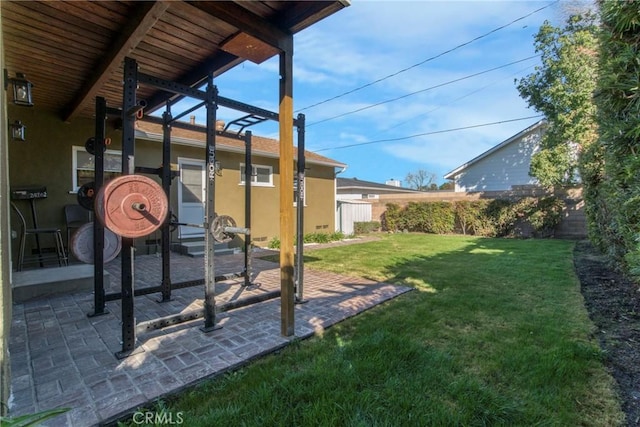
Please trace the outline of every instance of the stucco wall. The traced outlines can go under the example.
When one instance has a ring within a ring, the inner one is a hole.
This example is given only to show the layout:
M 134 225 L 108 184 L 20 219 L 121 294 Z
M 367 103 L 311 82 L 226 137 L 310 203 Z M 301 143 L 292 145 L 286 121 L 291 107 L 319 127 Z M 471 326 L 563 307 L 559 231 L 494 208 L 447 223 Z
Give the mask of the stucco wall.
M 26 142 L 11 141 L 9 145 L 9 182 L 12 189 L 27 186 L 46 186 L 48 198 L 35 201 L 39 227 L 61 227 L 64 231 L 64 219 L 63 210 L 64 204 L 77 204 L 77 197 L 72 187 L 72 146 L 84 146 L 86 140 L 94 134 L 95 122 L 89 119 L 75 119 L 72 124 L 63 123 L 56 115 L 33 108 L 21 108 L 9 104 L 9 119 L 21 119 L 26 126 Z M 26 218 L 28 227 L 32 225 L 29 201 L 19 199 L 16 204 Z M 115 142 L 111 148 L 119 148 L 120 133 L 111 129 L 106 134 Z M 18 233 L 19 227 L 16 218 L 12 214 L 12 230 Z M 12 239 L 13 254 L 17 254 L 18 238 Z M 44 248 L 52 246 L 52 242 L 42 243 Z M 29 253 L 33 245 L 29 245 L 24 252 Z M 13 257 L 15 264 L 18 255 Z M 34 239 L 28 239 L 30 244 Z
M 9 208 L 8 197 L 9 193 L 8 182 L 8 147 L 7 132 L 6 91 L 0 91 L 0 123 L 4 124 L 0 128 L 0 258 L 0 380 L 0 415 L 6 415 L 11 376 L 8 346 L 12 313 L 10 246 L 9 233 Z M 4 55 L 0 53 L 0 69 L 4 69 Z M 4 52 L 2 36 L 0 32 L 0 52 Z M 2 23 L 2 17 L 0 11 L 0 28 Z
M 64 229 L 63 205 L 77 203 L 77 197 L 72 187 L 72 146 L 84 147 L 85 140 L 94 134 L 95 122 L 89 119 L 75 119 L 71 125 L 61 122 L 57 116 L 41 111 L 10 106 L 9 118 L 19 118 L 27 127 L 27 142 L 12 142 L 9 146 L 9 170 L 11 187 L 42 185 L 47 186 L 48 198 L 36 200 L 39 226 L 46 227 L 58 226 Z M 333 167 L 310 164 L 306 174 L 305 234 L 323 229 L 330 233 L 334 228 L 335 190 Z M 273 187 L 252 186 L 252 237 L 257 245 L 265 245 L 274 237 L 279 235 L 279 171 L 277 159 L 253 155 L 253 164 L 273 166 Z M 244 224 L 244 185 L 240 184 L 240 163 L 244 163 L 244 155 L 219 150 L 216 157 L 223 166 L 222 176 L 216 177 L 216 213 L 232 216 L 240 226 Z M 156 168 L 162 164 L 161 142 L 137 139 L 135 150 L 135 165 Z M 177 164 L 179 158 L 205 159 L 204 148 L 173 144 L 171 162 Z M 113 140 L 109 148 L 115 150 L 121 149 L 121 132 L 108 125 L 107 136 Z M 176 177 L 171 184 L 170 205 L 173 212 L 178 213 L 177 194 L 179 181 Z M 18 201 L 18 205 L 30 221 L 29 205 L 27 201 Z M 152 235 L 136 241 L 136 245 L 143 245 L 145 240 L 157 237 Z M 13 239 L 14 252 L 19 240 Z M 18 230 L 17 224 L 13 224 L 12 229 Z M 240 239 L 234 243 L 241 243 Z
M 304 225 L 305 233 L 322 232 L 331 233 L 335 231 L 335 210 L 336 204 L 335 197 L 334 168 L 322 167 L 318 165 L 310 165 L 306 173 L 306 189 L 305 212 Z

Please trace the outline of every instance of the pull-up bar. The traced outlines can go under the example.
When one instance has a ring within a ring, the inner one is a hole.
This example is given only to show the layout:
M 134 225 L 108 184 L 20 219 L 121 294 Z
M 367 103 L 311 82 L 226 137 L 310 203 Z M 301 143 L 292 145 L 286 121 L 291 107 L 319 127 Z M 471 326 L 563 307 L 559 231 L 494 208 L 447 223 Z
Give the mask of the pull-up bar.
M 292 71 L 291 52 L 286 50 L 281 57 L 280 114 L 219 96 L 213 82 L 213 76 L 209 74 L 205 91 L 138 72 L 135 60 L 125 57 L 123 101 L 122 109 L 123 129 L 123 156 L 122 171 L 125 175 L 133 172 L 133 164 L 135 148 L 135 120 L 142 118 L 139 109 L 142 103 L 136 101 L 137 84 L 144 84 L 179 95 L 193 98 L 203 101 L 199 105 L 180 115 L 179 118 L 204 105 L 207 109 L 205 154 L 209 175 L 206 184 L 205 219 L 204 226 L 208 228 L 215 215 L 214 206 L 215 202 L 214 191 L 215 136 L 227 133 L 214 130 L 216 119 L 215 111 L 219 105 L 247 113 L 253 117 L 245 127 L 265 120 L 272 120 L 280 122 L 280 187 L 285 190 L 293 184 L 291 164 L 293 146 L 292 142 L 291 127 L 282 124 L 291 123 L 299 128 L 299 143 L 299 168 L 302 164 L 299 189 L 303 189 L 304 169 L 304 130 L 299 127 L 304 125 L 304 115 L 294 119 L 291 99 L 292 86 L 290 76 Z M 294 333 L 294 298 L 301 302 L 302 286 L 302 271 L 298 276 L 297 290 L 293 278 L 292 227 L 293 223 L 289 208 L 292 204 L 290 191 L 280 191 L 281 216 L 280 223 L 282 245 L 281 254 L 281 332 L 288 337 Z M 133 302 L 134 295 L 133 240 L 123 238 L 121 295 L 122 307 L 122 351 L 117 353 L 117 357 L 125 357 L 135 352 L 136 330 Z M 212 237 L 206 232 L 205 271 L 205 297 L 203 315 L 205 322 L 202 330 L 206 332 L 216 329 L 215 318 L 215 275 Z M 203 131 L 202 127 L 175 122 L 168 110 L 160 121 L 163 125 L 164 141 L 166 146 L 170 145 L 169 125 Z M 163 182 L 169 180 L 167 148 L 163 149 L 164 172 Z M 171 319 L 160 319 L 155 325 L 160 326 L 166 322 L 173 323 L 185 320 L 179 316 Z M 250 227 L 231 230 L 240 233 L 250 233 Z M 245 136 L 250 140 L 251 131 L 247 131 Z M 152 122 L 157 119 L 148 117 Z M 299 228 L 303 221 L 298 221 Z M 303 260 L 300 252 L 299 261 Z M 304 230 L 299 229 L 300 236 Z M 298 251 L 303 250 L 299 244 Z M 302 263 L 297 268 L 302 269 Z

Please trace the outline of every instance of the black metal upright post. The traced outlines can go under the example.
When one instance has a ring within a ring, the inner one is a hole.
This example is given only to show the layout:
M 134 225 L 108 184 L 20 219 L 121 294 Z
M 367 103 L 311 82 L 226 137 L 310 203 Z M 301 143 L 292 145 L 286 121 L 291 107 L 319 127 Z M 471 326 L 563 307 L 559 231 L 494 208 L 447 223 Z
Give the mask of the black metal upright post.
M 246 130 L 244 140 L 245 138 L 245 228 L 251 231 L 251 196 L 252 156 L 252 132 Z M 252 249 L 251 238 L 251 233 L 245 234 L 244 250 L 245 272 L 244 285 L 248 286 L 252 284 L 251 277 L 252 273 L 251 262 L 251 253 Z
M 134 294 L 133 290 L 134 278 L 134 243 L 132 238 L 122 237 L 122 243 L 121 258 L 122 262 L 121 275 L 121 288 L 122 298 L 121 302 L 122 314 L 122 351 L 115 354 L 119 359 L 129 356 L 133 352 L 136 340 L 134 309 Z M 131 114 L 137 104 L 136 100 L 137 80 L 137 64 L 134 59 L 127 57 L 124 64 L 124 80 L 122 118 L 123 123 L 122 134 L 122 175 L 133 174 L 135 147 L 135 114 Z
M 298 184 L 297 193 L 297 224 L 296 265 L 296 303 L 303 303 L 307 301 L 303 299 L 304 271 L 304 222 L 305 176 L 306 163 L 305 154 L 305 114 L 299 114 L 297 118 L 298 143 L 297 146 L 297 180 Z
M 170 200 L 171 170 L 171 126 L 172 116 L 169 103 L 167 103 L 166 110 L 163 115 L 163 146 L 162 181 L 162 186 L 168 200 Z M 170 215 L 168 215 L 166 220 L 161 229 L 162 272 L 162 300 L 159 302 L 166 302 L 171 300 L 171 291 L 170 256 Z
M 205 219 L 204 223 L 205 229 L 205 283 L 204 316 L 205 319 L 204 326 L 200 329 L 205 332 L 209 332 L 217 328 L 215 322 L 215 268 L 214 251 L 215 241 L 210 230 L 210 228 L 215 216 L 215 177 L 216 173 L 215 166 L 215 138 L 216 134 L 215 129 L 217 102 L 217 89 L 213 84 L 213 77 L 210 73 L 207 80 L 206 119 L 206 163 L 207 177 L 206 182 Z
M 102 223 L 94 218 L 93 225 L 94 276 L 94 311 L 88 314 L 89 317 L 97 316 L 108 313 L 105 309 L 104 270 L 104 227 Z M 96 97 L 96 109 L 94 143 L 95 157 L 94 166 L 94 192 L 96 193 L 102 188 L 104 181 L 104 153 L 106 133 L 106 129 L 107 107 L 105 98 L 101 97 Z

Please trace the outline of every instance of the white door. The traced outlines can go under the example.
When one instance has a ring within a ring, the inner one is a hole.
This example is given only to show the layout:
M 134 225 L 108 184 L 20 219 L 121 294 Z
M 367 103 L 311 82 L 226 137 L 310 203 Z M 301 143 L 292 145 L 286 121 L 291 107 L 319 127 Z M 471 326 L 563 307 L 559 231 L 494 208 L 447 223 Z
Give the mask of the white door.
M 203 224 L 205 212 L 205 162 L 200 160 L 179 158 L 178 162 L 180 174 L 180 181 L 178 191 L 178 222 L 182 223 L 197 224 Z M 179 238 L 199 237 L 204 236 L 204 229 L 190 226 L 179 226 Z

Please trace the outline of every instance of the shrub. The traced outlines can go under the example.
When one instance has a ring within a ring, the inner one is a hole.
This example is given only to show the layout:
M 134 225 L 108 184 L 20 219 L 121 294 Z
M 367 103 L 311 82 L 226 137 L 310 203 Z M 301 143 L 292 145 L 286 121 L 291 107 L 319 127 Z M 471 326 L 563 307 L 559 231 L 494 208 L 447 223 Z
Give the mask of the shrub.
M 345 238 L 344 233 L 338 231 L 333 233 L 321 233 L 321 232 L 305 234 L 303 237 L 303 243 L 328 243 L 341 240 Z M 280 249 L 281 243 L 277 236 L 271 239 L 268 244 L 268 248 L 273 249 Z M 294 238 L 294 245 L 297 241 L 297 235 Z
M 515 224 L 516 220 L 512 207 L 512 203 L 504 199 L 496 199 L 489 202 L 485 211 L 485 213 L 491 220 L 491 225 L 492 225 L 489 236 L 494 237 L 503 237 L 509 235 Z
M 384 215 L 385 220 L 384 224 L 391 224 L 396 227 L 387 231 L 408 230 L 406 231 L 444 234 L 456 231 L 466 234 L 494 237 L 516 236 L 521 237 L 550 237 L 561 219 L 564 203 L 556 197 L 546 197 L 540 198 L 526 197 L 514 202 L 505 199 L 447 202 L 409 202 L 403 210 L 393 204 L 387 204 L 388 211 Z
M 489 204 L 489 200 L 478 200 L 474 201 L 458 201 L 454 202 L 455 221 L 455 227 L 456 231 L 462 234 L 489 236 L 494 234 L 495 228 L 486 213 L 487 207 Z
M 354 234 L 358 235 L 363 234 L 374 232 L 379 230 L 381 226 L 380 222 L 376 221 L 370 221 L 366 222 L 354 222 Z
M 399 205 L 392 203 L 388 203 L 386 206 L 386 210 L 382 217 L 382 224 L 383 230 L 388 231 L 394 232 L 400 230 L 400 221 L 401 209 Z
M 280 247 L 280 241 L 278 237 L 276 236 L 275 236 L 269 241 L 268 246 L 268 248 L 273 249 L 279 249 Z
M 429 220 L 426 224 L 426 231 L 430 233 L 441 234 L 453 233 L 455 228 L 455 216 L 454 205 L 449 202 L 434 202 L 426 204 L 428 214 L 427 217 Z
M 529 220 L 530 215 L 535 211 L 535 207 L 537 203 L 537 199 L 530 197 L 526 197 L 517 201 L 510 206 L 510 211 L 508 214 L 511 219 L 512 225 L 506 231 L 506 236 L 517 237 L 530 237 L 534 235 L 534 230 Z
M 534 230 L 534 237 L 547 237 L 552 236 L 555 228 L 560 222 L 562 218 L 562 213 L 565 206 L 563 201 L 555 197 L 545 197 L 538 200 L 532 211 L 529 212 L 528 219 Z
M 331 233 L 328 236 L 330 242 L 339 241 L 340 241 L 346 238 L 347 237 L 344 233 L 340 231 L 335 231 L 337 232 Z
M 455 215 L 452 204 L 448 202 L 409 202 L 406 208 L 403 210 L 400 222 L 404 224 L 404 228 L 413 232 L 421 232 L 437 234 L 444 234 L 453 232 L 455 225 Z
M 525 197 L 513 203 L 505 200 L 497 203 L 489 207 L 491 216 L 495 217 L 496 236 L 539 237 L 551 237 L 555 228 L 561 220 L 564 202 L 557 198 L 552 196 L 543 198 Z
M 637 68 L 640 58 L 637 35 L 640 12 L 635 2 L 621 2 L 608 1 L 600 3 L 600 33 L 598 75 L 595 101 L 597 106 L 598 142 L 587 147 L 580 159 L 582 167 L 581 173 L 585 187 L 585 204 L 589 227 L 589 238 L 614 261 L 622 264 L 636 279 L 640 277 L 640 219 L 638 215 L 640 192 L 638 181 L 640 174 L 640 159 L 638 155 L 640 123 L 637 119 L 639 106 Z
M 311 233 L 303 236 L 303 239 L 304 243 L 328 243 L 332 240 L 330 240 L 330 235 L 326 233 Z

